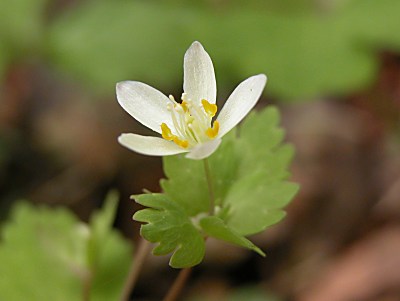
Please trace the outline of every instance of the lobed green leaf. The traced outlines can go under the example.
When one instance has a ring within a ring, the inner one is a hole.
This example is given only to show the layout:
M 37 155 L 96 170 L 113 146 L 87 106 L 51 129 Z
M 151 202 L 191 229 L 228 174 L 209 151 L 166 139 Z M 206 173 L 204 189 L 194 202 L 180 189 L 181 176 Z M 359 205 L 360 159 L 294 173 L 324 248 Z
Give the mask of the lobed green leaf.
M 147 223 L 141 227 L 141 235 L 148 241 L 159 244 L 153 251 L 153 255 L 164 255 L 174 252 L 170 260 L 170 265 L 175 268 L 184 268 L 196 265 L 203 259 L 205 251 L 205 245 L 203 237 L 193 224 L 180 204 L 172 201 L 166 195 L 160 194 L 142 194 L 135 197 L 136 202 L 150 208 L 141 210 L 135 213 L 133 217 L 136 221 Z
M 109 198 L 106 205 L 92 220 L 91 225 L 83 224 L 70 212 L 63 208 L 35 207 L 27 203 L 19 203 L 14 207 L 10 221 L 2 227 L 0 249 L 0 257 L 2 261 L 0 268 L 0 300 L 30 300 L 34 301 L 49 300 L 62 301 L 82 299 L 83 287 L 87 285 L 87 281 L 91 278 L 90 298 L 95 301 L 118 300 L 122 289 L 123 282 L 127 274 L 132 251 L 131 247 L 112 227 L 117 200 L 115 195 Z
M 285 181 L 289 174 L 288 167 L 294 152 L 291 146 L 283 143 L 284 132 L 279 126 L 279 113 L 276 108 L 270 107 L 259 112 L 250 114 L 238 130 L 234 130 L 223 138 L 222 144 L 216 152 L 207 159 L 208 161 L 215 204 L 216 216 L 209 216 L 210 208 L 210 194 L 206 179 L 204 162 L 186 159 L 183 155 L 163 157 L 163 166 L 167 179 L 160 181 L 165 194 L 152 194 L 136 196 L 136 202 L 150 208 L 141 210 L 134 215 L 134 219 L 146 223 L 141 229 L 142 236 L 152 242 L 159 242 L 153 253 L 157 255 L 163 255 L 174 252 L 171 262 L 173 266 L 185 267 L 199 263 L 204 255 L 203 234 L 253 250 L 262 255 L 265 254 L 244 236 L 255 234 L 280 221 L 285 215 L 283 209 L 291 200 L 298 191 L 298 185 Z
M 265 256 L 265 253 L 242 235 L 241 235 L 227 225 L 225 224 L 223 220 L 216 216 L 208 216 L 200 219 L 200 225 L 203 230 L 207 235 L 230 243 L 235 244 L 248 249 L 252 250 L 256 252 L 262 256 Z

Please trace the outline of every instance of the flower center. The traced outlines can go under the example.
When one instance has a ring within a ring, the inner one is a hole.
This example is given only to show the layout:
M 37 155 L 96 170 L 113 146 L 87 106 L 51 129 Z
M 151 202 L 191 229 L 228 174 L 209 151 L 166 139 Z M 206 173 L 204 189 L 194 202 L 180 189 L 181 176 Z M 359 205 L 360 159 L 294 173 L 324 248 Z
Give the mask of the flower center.
M 201 105 L 193 102 L 192 100 L 188 99 L 185 93 L 182 96 L 182 102 L 178 104 L 172 96 L 169 97 L 171 101 L 167 106 L 168 109 L 171 113 L 174 129 L 175 130 L 171 130 L 166 123 L 161 123 L 162 137 L 168 141 L 172 141 L 180 147 L 185 148 L 214 139 L 218 135 L 219 129 L 219 123 L 216 119 L 213 123 L 212 118 L 217 114 L 217 105 L 212 104 L 205 99 L 201 100 Z

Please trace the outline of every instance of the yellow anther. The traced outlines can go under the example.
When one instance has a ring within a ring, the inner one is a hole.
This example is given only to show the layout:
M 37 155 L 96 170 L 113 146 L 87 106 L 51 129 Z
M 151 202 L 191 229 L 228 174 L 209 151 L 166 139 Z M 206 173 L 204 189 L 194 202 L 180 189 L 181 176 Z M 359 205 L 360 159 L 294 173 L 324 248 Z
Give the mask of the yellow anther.
M 181 104 L 182 108 L 183 108 L 184 112 L 188 112 L 188 103 L 187 102 L 183 100 Z
M 174 143 L 183 148 L 187 148 L 189 145 L 188 141 L 186 140 L 182 140 L 175 136 L 174 137 L 173 139 Z
M 217 111 L 217 105 L 209 103 L 207 100 L 204 99 L 201 101 L 204 109 L 206 113 L 210 115 L 212 117 L 214 117 Z
M 167 140 L 170 141 L 172 141 L 179 146 L 183 148 L 187 148 L 189 146 L 189 142 L 187 140 L 183 140 L 179 139 L 176 135 L 173 135 L 169 127 L 164 123 L 161 124 L 162 133 L 162 137 Z
M 173 140 L 176 136 L 172 134 L 171 130 L 170 129 L 166 123 L 162 123 L 161 125 L 162 135 L 163 138 L 169 141 Z
M 216 119 L 216 121 L 214 121 L 213 126 L 212 128 L 208 128 L 206 131 L 206 135 L 210 138 L 213 139 L 218 135 L 219 129 L 219 123 Z

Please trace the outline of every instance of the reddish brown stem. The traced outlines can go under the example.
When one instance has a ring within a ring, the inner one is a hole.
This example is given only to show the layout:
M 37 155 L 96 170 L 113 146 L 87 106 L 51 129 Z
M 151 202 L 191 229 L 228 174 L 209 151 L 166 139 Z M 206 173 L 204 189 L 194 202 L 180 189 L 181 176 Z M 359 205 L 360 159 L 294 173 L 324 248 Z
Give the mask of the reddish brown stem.
M 133 258 L 131 265 L 122 293 L 120 301 L 129 301 L 129 298 L 134 288 L 140 273 L 141 269 L 150 250 L 151 244 L 143 238 L 141 238 L 138 248 Z
M 182 269 L 179 273 L 172 286 L 165 297 L 164 297 L 163 301 L 173 301 L 177 300 L 189 277 L 191 272 L 191 268 L 185 268 L 187 269 Z

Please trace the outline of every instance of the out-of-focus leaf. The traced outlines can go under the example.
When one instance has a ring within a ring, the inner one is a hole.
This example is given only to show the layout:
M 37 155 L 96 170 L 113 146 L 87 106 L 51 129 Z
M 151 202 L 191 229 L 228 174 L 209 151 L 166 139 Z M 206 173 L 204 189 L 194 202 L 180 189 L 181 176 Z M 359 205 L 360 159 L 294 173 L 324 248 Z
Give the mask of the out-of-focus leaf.
M 298 99 L 330 93 L 344 93 L 358 88 L 369 83 L 373 77 L 376 65 L 375 59 L 366 49 L 360 48 L 358 41 L 352 40 L 351 31 L 341 25 L 335 14 L 329 18 L 324 18 L 314 15 L 288 16 L 252 11 L 238 11 L 231 13 L 221 26 L 225 26 L 225 39 L 226 55 L 232 56 L 231 60 L 235 62 L 242 75 L 249 75 L 260 72 L 267 74 L 269 78 L 266 92 L 285 99 Z M 239 45 L 246 45 L 245 50 Z
M 104 210 L 95 217 L 91 227 L 79 221 L 68 211 L 62 208 L 54 209 L 43 207 L 34 207 L 26 203 L 20 203 L 15 207 L 10 221 L 2 227 L 2 240 L 0 246 L 0 257 L 2 261 L 0 268 L 0 300 L 58 300 L 62 301 L 82 299 L 85 283 L 90 279 L 90 292 L 91 300 L 118 300 L 127 271 L 131 255 L 131 248 L 118 233 L 111 229 L 111 222 L 114 218 L 116 199 L 113 200 L 109 200 Z M 95 262 L 89 260 L 89 250 L 93 249 L 93 241 L 98 248 Z
M 169 87 L 180 79 L 182 59 L 186 44 L 182 38 L 184 27 L 176 25 L 179 23 L 191 22 L 185 15 L 169 6 L 147 2 L 119 0 L 115 1 L 92 1 L 75 9 L 55 23 L 49 36 L 48 44 L 52 61 L 60 68 L 71 73 L 97 90 L 114 94 L 114 83 L 124 80 L 133 79 L 156 85 L 160 88 Z M 107 23 L 103 20 L 112 20 Z
M 91 300 L 98 301 L 119 300 L 120 296 L 128 270 L 132 254 L 131 247 L 119 233 L 112 229 L 112 226 L 115 218 L 118 202 L 118 195 L 114 190 L 108 194 L 102 209 L 94 213 L 90 221 L 90 237 L 88 243 L 88 255 L 87 259 L 91 269 L 93 276 L 91 287 Z
M 2 261 L 0 268 L 0 300 L 31 300 L 35 301 L 44 300 L 80 300 L 82 292 L 82 281 L 87 276 L 88 268 L 86 261 L 87 240 L 90 234 L 88 229 L 85 225 L 77 223 L 76 219 L 65 209 L 59 209 L 35 208 L 25 203 L 20 203 L 15 207 L 11 221 L 2 228 L 2 241 L 0 247 L 0 257 Z
M 156 255 L 165 255 L 173 252 L 170 262 L 170 265 L 175 268 L 181 268 L 190 267 L 200 263 L 204 256 L 205 250 L 205 246 L 204 239 L 179 204 L 172 201 L 162 194 L 143 194 L 135 197 L 136 202 L 150 208 L 137 211 L 133 217 L 136 221 L 148 223 L 141 226 L 141 235 L 150 242 L 158 242 L 159 244 L 152 252 Z
M 2 45 L 12 56 L 32 54 L 41 47 L 42 38 L 44 33 L 45 15 L 46 6 L 51 1 L 47 0 L 37 0 L 33 1 L 29 0 L 19 0 L 15 1 L 0 1 L 0 36 Z
M 369 83 L 373 78 L 377 61 L 366 45 L 360 43 L 361 37 L 357 36 L 354 27 L 345 22 L 340 9 L 327 16 L 312 13 L 291 15 L 274 12 L 256 5 L 251 5 L 239 8 L 235 5 L 227 6 L 222 14 L 215 14 L 212 5 L 182 6 L 178 1 L 160 4 L 135 1 L 98 2 L 92 1 L 80 7 L 55 23 L 48 40 L 53 62 L 61 68 L 67 70 L 98 89 L 113 92 L 109 83 L 130 79 L 139 80 L 161 88 L 174 89 L 181 86 L 181 67 L 183 50 L 195 39 L 200 40 L 210 53 L 215 63 L 217 75 L 221 79 L 222 91 L 228 90 L 226 83 L 241 80 L 248 76 L 258 73 L 266 73 L 270 79 L 267 92 L 283 99 L 297 99 L 331 93 L 342 94 L 359 88 Z M 104 22 L 105 17 L 114 21 Z M 366 20 L 359 18 L 361 25 Z
M 0 81 L 2 80 L 9 60 L 9 55 L 5 48 L 5 45 L 1 43 L 0 44 Z M 0 38 L 1 40 L 1 36 L 0 34 Z M 0 155 L 1 157 L 1 153 Z
M 400 22 L 400 2 L 396 0 L 384 0 L 380 1 L 368 0 L 357 0 L 344 11 L 343 12 L 341 21 L 343 22 L 343 27 L 348 29 L 353 35 L 354 40 L 365 45 L 367 45 L 373 50 L 379 49 L 390 50 L 398 52 L 400 51 L 400 38 L 399 34 Z
M 88 262 L 94 267 L 99 260 L 99 256 L 101 253 L 101 246 L 104 241 L 107 240 L 110 233 L 116 212 L 118 201 L 118 194 L 114 191 L 110 192 L 106 199 L 101 211 L 95 212 L 92 214 L 90 222 L 91 236 L 89 242 Z

